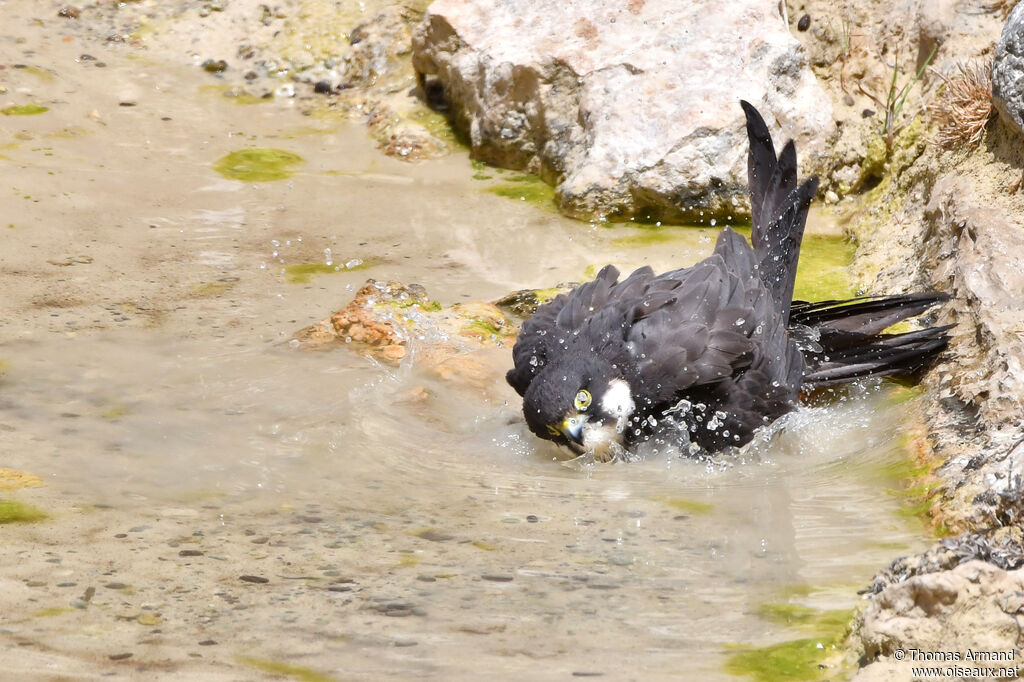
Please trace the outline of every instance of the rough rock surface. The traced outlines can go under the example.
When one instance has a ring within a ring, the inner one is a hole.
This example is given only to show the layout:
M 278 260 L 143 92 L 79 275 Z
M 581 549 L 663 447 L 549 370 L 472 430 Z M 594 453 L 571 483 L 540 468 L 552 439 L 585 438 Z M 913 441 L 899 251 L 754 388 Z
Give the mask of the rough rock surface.
M 1008 191 L 1021 175 L 1013 160 L 1024 153 L 1021 140 L 1002 126 L 991 126 L 985 148 L 965 157 L 929 148 L 877 202 L 859 217 L 862 263 L 870 264 L 865 273 L 881 291 L 925 287 L 951 292 L 953 300 L 943 307 L 939 321 L 957 323 L 944 361 L 925 378 L 934 398 L 925 406 L 932 448 L 942 465 L 936 472 L 943 482 L 935 507 L 936 522 L 948 531 L 980 530 L 1020 522 L 1018 509 L 1024 505 L 1024 433 L 1024 341 L 1019 330 L 1024 329 L 1024 277 L 1016 255 L 1024 250 L 1024 198 Z M 863 224 L 883 217 L 888 224 L 870 229 Z
M 996 49 L 992 72 L 993 90 L 993 101 L 1000 113 L 1008 123 L 1015 126 L 1018 132 L 1024 133 L 1024 3 L 1020 3 L 1014 8 L 1008 19 Z
M 437 0 L 413 35 L 413 64 L 419 73 L 440 81 L 457 127 L 467 133 L 475 157 L 505 167 L 526 168 L 553 183 L 562 212 L 578 217 L 698 219 L 746 214 L 745 169 L 746 146 L 738 100 L 744 98 L 758 106 L 780 138 L 794 137 L 805 160 L 821 155 L 833 130 L 831 103 L 814 79 L 800 44 L 791 36 L 774 0 L 740 0 L 717 9 L 704 3 L 681 3 L 670 0 L 633 0 L 628 3 L 597 0 L 568 4 L 551 0 Z
M 870 673 L 858 675 L 856 680 L 887 679 L 905 679 L 911 675 L 911 666 L 949 665 L 950 662 L 915 661 L 910 651 L 914 649 L 924 652 L 956 652 L 962 660 L 952 662 L 959 667 L 1014 667 L 1020 660 L 1019 647 L 1024 644 L 1019 619 L 1024 612 L 1024 570 L 1005 571 L 984 561 L 970 561 L 950 570 L 915 576 L 885 589 L 872 601 L 864 613 L 856 635 L 862 644 L 865 660 L 878 662 L 868 668 Z M 998 652 L 1003 660 L 973 662 L 965 659 L 968 651 L 987 653 Z
M 897 89 L 911 82 L 927 58 L 933 57 L 917 83 L 908 88 L 907 97 L 892 123 L 897 133 L 924 115 L 943 79 L 958 73 L 958 64 L 989 61 L 994 44 L 1004 23 L 994 3 L 980 3 L 957 0 L 791 0 L 788 4 L 791 27 L 804 15 L 811 17 L 807 31 L 793 30 L 793 34 L 805 46 L 813 71 L 833 102 L 835 122 L 841 134 L 830 147 L 827 162 L 820 170 L 825 191 L 832 191 L 837 199 L 855 193 L 878 181 L 891 159 L 887 158 L 884 144 L 887 96 L 896 70 Z
M 81 9 L 90 25 L 108 25 L 107 41 L 144 46 L 166 58 L 196 65 L 216 64 L 208 69 L 208 87 L 240 102 L 255 102 L 273 99 L 295 102 L 307 112 L 330 118 L 350 117 L 365 122 L 385 153 L 405 161 L 437 157 L 450 151 L 441 116 L 432 112 L 414 95 L 416 82 L 411 63 L 411 28 L 421 19 L 428 0 L 364 0 L 358 3 L 343 3 L 330 0 L 280 0 L 271 4 L 255 0 L 232 0 L 228 2 L 198 2 L 194 0 L 165 0 L 158 2 L 95 3 Z
M 291 343 L 300 348 L 321 349 L 347 344 L 376 359 L 395 365 L 414 355 L 418 366 L 444 380 L 490 394 L 501 383 L 505 357 L 501 357 L 502 373 L 495 374 L 487 359 L 474 352 L 513 343 L 519 328 L 494 304 L 483 302 L 466 302 L 444 308 L 428 297 L 423 287 L 415 284 L 406 285 L 395 281 L 381 282 L 371 279 L 358 290 L 350 303 L 327 318 L 296 333 Z

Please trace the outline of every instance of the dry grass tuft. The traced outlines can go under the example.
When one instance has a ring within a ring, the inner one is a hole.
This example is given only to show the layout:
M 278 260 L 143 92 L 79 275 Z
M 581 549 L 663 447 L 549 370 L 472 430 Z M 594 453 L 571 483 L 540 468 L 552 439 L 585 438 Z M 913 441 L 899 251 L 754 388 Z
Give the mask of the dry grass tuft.
M 986 63 L 958 64 L 958 73 L 945 80 L 945 88 L 932 106 L 932 117 L 938 124 L 938 130 L 932 140 L 934 144 L 943 147 L 975 146 L 982 140 L 987 123 L 994 114 L 992 98 L 991 65 Z

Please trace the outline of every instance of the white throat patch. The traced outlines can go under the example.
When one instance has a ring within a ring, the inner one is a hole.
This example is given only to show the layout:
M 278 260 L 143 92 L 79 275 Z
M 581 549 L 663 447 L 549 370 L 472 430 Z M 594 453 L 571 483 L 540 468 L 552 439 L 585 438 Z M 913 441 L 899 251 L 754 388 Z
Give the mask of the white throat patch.
M 623 432 L 628 420 L 635 410 L 635 404 L 632 398 L 629 385 L 623 379 L 613 379 L 609 384 L 601 399 L 601 410 L 616 419 L 616 429 L 619 434 Z

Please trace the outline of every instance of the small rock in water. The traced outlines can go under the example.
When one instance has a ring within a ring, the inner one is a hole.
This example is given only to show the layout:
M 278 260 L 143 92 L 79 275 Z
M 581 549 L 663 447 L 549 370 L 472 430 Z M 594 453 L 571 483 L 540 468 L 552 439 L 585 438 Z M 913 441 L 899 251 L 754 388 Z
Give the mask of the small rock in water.
M 804 14 L 798 22 L 797 27 L 798 31 L 802 32 L 807 31 L 810 26 L 811 20 L 809 14 Z
M 269 582 L 269 579 L 261 576 L 251 575 L 243 575 L 238 578 L 244 582 L 259 584 L 265 584 Z
M 206 59 L 201 65 L 203 69 L 209 73 L 219 74 L 226 70 L 228 66 L 227 62 L 222 59 L 217 60 L 211 59 Z
M 500 582 L 510 582 L 514 580 L 514 576 L 505 574 L 485 574 L 480 577 L 485 581 Z
M 318 94 L 330 94 L 332 91 L 332 87 L 330 83 L 326 80 L 322 80 L 315 83 L 314 88 L 314 92 Z
M 193 550 L 188 549 L 179 551 L 179 556 L 185 557 L 189 557 L 202 556 L 205 552 L 198 550 Z
M 132 657 L 134 655 L 129 652 L 122 653 L 112 654 L 108 656 L 109 659 L 115 661 L 125 660 Z
M 862 118 L 870 118 L 874 116 L 876 112 L 869 108 L 867 108 L 862 111 Z

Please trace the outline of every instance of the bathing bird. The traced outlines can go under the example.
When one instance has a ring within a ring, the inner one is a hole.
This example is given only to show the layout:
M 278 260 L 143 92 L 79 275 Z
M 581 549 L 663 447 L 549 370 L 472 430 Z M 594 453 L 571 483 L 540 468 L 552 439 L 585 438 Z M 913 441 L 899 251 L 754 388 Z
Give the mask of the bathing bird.
M 752 244 L 728 226 L 719 233 L 712 255 L 692 266 L 658 274 L 644 266 L 623 279 L 615 266 L 604 266 L 595 278 L 539 307 L 524 324 L 513 350 L 514 367 L 506 373 L 507 382 L 522 396 L 525 420 L 533 434 L 603 462 L 625 456 L 644 440 L 669 438 L 689 453 L 712 452 L 749 443 L 757 430 L 798 407 L 802 392 L 868 377 L 915 374 L 947 346 L 949 325 L 896 333 L 884 333 L 892 324 L 920 314 L 949 298 L 937 291 L 806 303 L 792 300 L 799 253 L 808 210 L 819 184 L 815 176 L 798 183 L 796 147 L 790 139 L 777 156 L 766 121 L 750 103 L 742 101 L 748 139 L 748 189 L 751 208 Z

